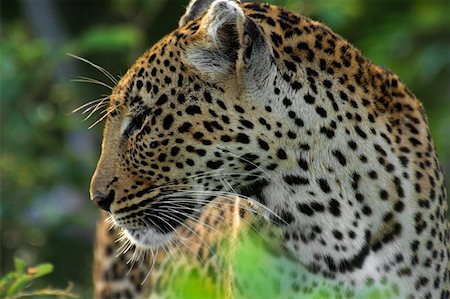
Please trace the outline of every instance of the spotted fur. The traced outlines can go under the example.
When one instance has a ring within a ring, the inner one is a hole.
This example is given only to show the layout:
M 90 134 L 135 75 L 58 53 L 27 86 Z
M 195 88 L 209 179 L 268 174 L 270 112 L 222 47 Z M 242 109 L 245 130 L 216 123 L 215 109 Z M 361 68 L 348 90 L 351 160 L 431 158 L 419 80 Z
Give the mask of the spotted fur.
M 189 223 L 193 230 L 202 229 L 201 240 L 212 232 L 204 228 L 211 223 L 219 231 L 225 228 L 202 217 L 215 211 L 218 196 L 232 203 L 234 191 L 243 199 L 250 197 L 274 227 L 282 232 L 281 242 L 296 266 L 305 268 L 309 276 L 302 280 L 310 289 L 318 281 L 354 289 L 348 296 L 358 297 L 358 291 L 367 285 L 390 284 L 400 298 L 449 298 L 449 231 L 446 195 L 441 171 L 422 105 L 396 75 L 371 63 L 355 48 L 324 25 L 275 6 L 222 0 L 212 1 L 191 1 L 179 28 L 159 41 L 130 68 L 111 94 L 110 113 L 106 121 L 102 152 L 91 186 L 91 197 L 104 209 L 110 213 L 115 224 L 136 247 L 156 249 L 175 240 Z M 230 277 L 219 284 L 233 294 L 238 283 Z M 234 213 L 226 213 L 226 224 L 237 220 Z M 163 260 L 158 269 L 164 273 Z M 298 286 L 291 291 L 298 295 Z

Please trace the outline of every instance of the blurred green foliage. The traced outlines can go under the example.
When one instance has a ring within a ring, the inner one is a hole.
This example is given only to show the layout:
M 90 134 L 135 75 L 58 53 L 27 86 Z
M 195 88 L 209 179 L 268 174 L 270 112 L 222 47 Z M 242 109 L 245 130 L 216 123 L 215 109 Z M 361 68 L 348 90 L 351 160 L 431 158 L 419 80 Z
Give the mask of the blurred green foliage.
M 233 293 L 232 298 L 243 299 L 249 298 L 268 299 L 280 298 L 329 299 L 346 297 L 365 299 L 398 299 L 398 289 L 394 288 L 386 280 L 382 285 L 378 284 L 367 285 L 357 292 L 351 288 L 327 284 L 325 280 L 314 285 L 302 285 L 302 281 L 307 281 L 308 272 L 291 258 L 283 254 L 283 250 L 281 246 L 281 233 L 274 237 L 269 237 L 254 229 L 250 229 L 240 232 L 239 237 L 233 240 L 225 239 L 220 246 L 221 250 L 214 252 L 221 270 L 240 283 Z M 189 267 L 179 268 L 180 259 L 174 259 L 164 268 L 169 270 L 171 275 L 167 277 L 164 283 L 160 283 L 163 289 L 169 287 L 175 298 L 191 299 L 206 298 L 227 298 L 227 285 L 217 288 L 217 282 L 212 280 L 204 270 L 202 263 L 193 263 L 188 260 L 181 259 L 181 262 L 189 263 Z M 278 279 L 268 279 L 268 269 L 286 276 L 286 280 Z M 222 279 L 219 283 L 223 283 Z
M 53 266 L 47 263 L 38 265 L 33 267 L 27 267 L 24 261 L 20 259 L 15 259 L 15 269 L 12 271 L 0 277 L 0 297 L 6 299 L 33 298 L 78 298 L 76 295 L 70 292 L 71 286 L 70 286 L 65 290 L 54 289 L 50 288 L 32 289 L 30 288 L 34 280 L 47 275 L 53 271 Z
M 51 284 L 64 285 L 72 281 L 81 297 L 90 297 L 93 234 L 97 212 L 88 199 L 89 181 L 99 154 L 102 124 L 87 130 L 92 121 L 82 122 L 82 115 L 69 113 L 75 108 L 110 91 L 100 86 L 70 82 L 77 76 L 87 76 L 109 83 L 105 77 L 93 68 L 66 55 L 67 52 L 84 57 L 104 67 L 119 77 L 138 56 L 160 38 L 175 28 L 187 1 L 154 0 L 66 1 L 45 0 L 0 1 L 0 29 L 1 151 L 0 155 L 1 201 L 0 217 L 1 225 L 1 274 L 14 269 L 13 256 L 18 256 L 30 263 L 48 261 L 55 265 L 59 275 L 50 274 L 47 279 Z M 273 0 L 272 3 L 283 6 L 325 23 L 356 46 L 371 60 L 392 70 L 400 76 L 424 104 L 428 115 L 432 132 L 449 186 L 450 175 L 450 20 L 448 16 L 450 1 L 393 0 L 346 0 L 336 1 L 314 0 Z

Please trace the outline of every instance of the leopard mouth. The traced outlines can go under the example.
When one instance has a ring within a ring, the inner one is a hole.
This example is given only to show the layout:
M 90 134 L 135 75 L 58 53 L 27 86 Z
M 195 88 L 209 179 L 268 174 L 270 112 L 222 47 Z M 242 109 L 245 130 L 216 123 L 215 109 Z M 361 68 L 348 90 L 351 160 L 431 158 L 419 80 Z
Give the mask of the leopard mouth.
M 140 223 L 140 227 L 127 227 L 127 225 L 121 225 L 120 217 L 113 217 L 117 225 L 123 228 L 125 233 L 125 237 L 133 243 L 137 245 L 149 248 L 156 248 L 162 246 L 172 239 L 178 229 L 182 227 L 187 227 L 186 221 L 196 221 L 201 214 L 204 204 L 196 202 L 191 199 L 180 198 L 169 200 L 154 201 L 146 208 L 126 215 L 127 218 L 134 217 Z
M 161 233 L 156 230 L 152 228 L 146 228 L 134 229 L 124 228 L 125 237 L 129 240 L 134 244 L 143 247 L 152 249 L 161 247 L 168 243 L 173 237 L 173 233 Z

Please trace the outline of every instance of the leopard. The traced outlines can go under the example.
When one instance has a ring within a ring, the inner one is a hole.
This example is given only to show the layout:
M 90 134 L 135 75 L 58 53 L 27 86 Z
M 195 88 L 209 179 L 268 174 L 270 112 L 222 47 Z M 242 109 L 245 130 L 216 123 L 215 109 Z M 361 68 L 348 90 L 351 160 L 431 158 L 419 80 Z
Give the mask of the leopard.
M 264 251 L 268 259 L 253 259 L 257 272 L 265 274 L 258 285 L 273 285 L 275 290 L 268 298 L 303 298 L 325 285 L 336 291 L 334 298 L 364 298 L 364 287 L 387 287 L 395 298 L 450 298 L 450 239 L 446 188 L 423 105 L 394 73 L 371 62 L 346 40 L 321 23 L 273 5 L 229 0 L 191 0 L 178 28 L 164 37 L 140 57 L 115 86 L 109 98 L 101 154 L 90 185 L 90 199 L 104 212 L 98 225 L 94 276 L 96 298 L 174 298 L 174 277 L 186 272 L 202 273 L 196 298 L 255 298 L 249 289 L 256 277 L 242 277 L 236 257 L 252 260 L 252 253 L 238 248 L 246 231 L 256 231 L 261 240 L 256 247 Z M 117 255 L 117 234 L 125 242 Z M 225 248 L 234 248 L 234 255 L 225 253 Z

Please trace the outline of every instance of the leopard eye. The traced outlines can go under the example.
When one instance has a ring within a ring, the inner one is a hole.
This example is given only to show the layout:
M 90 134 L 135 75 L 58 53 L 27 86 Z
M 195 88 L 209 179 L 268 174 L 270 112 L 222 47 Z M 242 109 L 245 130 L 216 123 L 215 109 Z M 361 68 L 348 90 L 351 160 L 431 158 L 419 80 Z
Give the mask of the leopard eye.
M 147 113 L 142 112 L 133 117 L 130 122 L 126 128 L 124 132 L 124 136 L 127 137 L 129 137 L 134 131 L 142 129 L 143 124 L 147 115 Z

